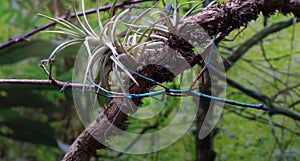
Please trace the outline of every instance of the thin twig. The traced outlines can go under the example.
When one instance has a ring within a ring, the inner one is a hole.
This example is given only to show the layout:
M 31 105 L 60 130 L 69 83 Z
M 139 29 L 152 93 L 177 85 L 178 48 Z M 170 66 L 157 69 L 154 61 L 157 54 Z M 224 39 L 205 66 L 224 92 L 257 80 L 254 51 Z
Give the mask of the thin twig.
M 286 156 L 284 155 L 285 151 L 283 146 L 281 142 L 280 143 L 281 138 L 280 140 L 276 134 L 275 126 L 274 126 L 270 115 L 268 115 L 270 129 L 273 136 L 277 145 L 278 145 L 281 155 L 281 157 L 282 157 Z M 282 158 L 280 158 L 284 160 L 286 159 Z
M 40 85 L 44 85 L 60 87 L 60 91 L 61 93 L 65 91 L 66 89 L 71 88 L 78 88 L 80 89 L 85 88 L 94 89 L 95 87 L 95 86 L 87 84 L 75 83 L 66 82 L 57 80 L 52 77 L 51 74 L 51 67 L 53 62 L 52 61 L 54 60 L 50 60 L 46 59 L 45 60 L 41 60 L 40 66 L 48 76 L 48 80 L 42 79 L 0 79 L 0 85 L 7 84 L 19 84 L 17 85 L 23 84 Z M 49 72 L 45 66 L 45 63 L 49 63 L 50 65 L 50 70 Z
M 229 106 L 224 106 L 226 107 L 225 110 L 227 110 L 231 113 L 239 117 L 252 121 L 256 121 L 263 124 L 268 125 L 269 125 L 269 120 L 261 116 L 256 116 L 256 114 L 252 114 L 251 112 L 245 111 L 242 112 L 238 110 L 236 110 L 236 108 Z M 273 124 L 275 127 L 284 129 L 289 132 L 295 135 L 296 135 L 300 136 L 300 133 L 296 130 L 298 129 L 294 129 L 286 127 L 283 125 L 279 124 L 275 122 L 273 122 Z
M 19 84 L 17 85 L 23 84 L 40 85 L 50 85 L 58 87 L 61 87 L 60 92 L 64 92 L 67 89 L 72 88 L 76 88 L 80 89 L 85 88 L 96 88 L 92 85 L 90 85 L 78 83 L 73 83 L 56 80 L 52 79 L 54 80 L 36 79 L 0 79 L 0 83 L 1 85 L 6 84 Z
M 273 33 L 277 32 L 290 26 L 294 23 L 294 18 L 288 18 L 288 19 L 274 23 L 264 28 L 258 32 L 253 35 L 253 36 L 241 45 L 240 46 L 240 47 L 233 51 L 223 62 L 225 66 L 225 69 L 226 71 L 234 65 L 234 63 L 236 63 L 249 49 L 260 41 L 268 36 Z M 297 22 L 299 22 L 299 19 L 297 19 Z

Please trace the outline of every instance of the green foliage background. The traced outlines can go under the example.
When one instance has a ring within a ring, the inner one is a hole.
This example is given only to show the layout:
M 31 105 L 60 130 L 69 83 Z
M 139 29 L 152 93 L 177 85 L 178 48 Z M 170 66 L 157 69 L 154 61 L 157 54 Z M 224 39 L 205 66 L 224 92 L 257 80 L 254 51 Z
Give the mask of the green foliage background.
M 71 92 L 59 93 L 57 88 L 45 86 L 29 85 L 0 85 L 0 160 L 58 160 L 65 154 L 57 147 L 57 140 L 70 144 L 83 129 L 73 105 Z M 230 106 L 226 106 L 223 111 L 222 116 L 216 128 L 217 132 L 214 141 L 214 149 L 217 153 L 217 160 L 254 160 L 258 161 L 273 160 L 279 160 L 276 155 L 280 146 L 287 151 L 291 151 L 291 156 L 286 156 L 286 160 L 296 160 L 300 158 L 299 122 L 280 115 L 271 117 L 273 121 L 298 133 L 293 133 L 281 128 L 275 128 L 276 138 L 268 123 L 260 123 L 261 118 L 268 120 L 268 116 L 259 111 Z M 264 41 L 264 48 L 269 59 L 282 58 L 272 62 L 272 68 L 263 58 L 260 45 L 258 44 L 249 50 L 243 58 L 228 71 L 227 77 L 232 78 L 246 87 L 260 92 L 270 96 L 287 86 L 297 85 L 299 72 L 300 36 L 300 25 L 297 24 L 267 37 Z M 39 66 L 40 60 L 48 57 L 51 52 L 60 42 L 66 38 L 60 35 L 39 34 L 30 37 L 31 41 L 19 43 L 0 50 L 0 78 L 6 79 L 10 78 L 47 79 L 47 77 Z M 4 42 L 14 36 L 30 30 L 39 25 L 44 24 L 47 20 L 36 16 L 37 12 L 53 16 L 58 16 L 64 14 L 66 8 L 72 8 L 73 2 L 80 9 L 80 3 L 69 0 L 58 1 L 54 0 L 29 0 L 25 1 L 17 0 L 1 0 L 0 5 L 0 29 L 1 33 L 0 42 Z M 102 158 L 108 158 L 102 160 L 195 160 L 194 125 L 184 137 L 168 148 L 158 152 L 144 155 L 133 155 L 123 154 L 117 159 L 118 152 L 106 150 L 99 150 L 93 159 Z M 72 67 L 78 46 L 64 49 L 59 63 L 53 69 L 57 79 L 64 81 L 72 81 Z M 234 41 L 221 43 L 221 45 L 233 48 L 240 45 L 263 27 L 264 16 L 260 16 L 258 20 L 249 24 L 246 30 L 239 35 Z M 273 100 L 284 107 L 299 99 L 299 87 L 296 87 L 290 91 Z M 228 87 L 227 95 L 229 99 L 237 100 L 243 102 L 257 102 L 236 89 Z M 285 19 L 291 15 L 285 16 L 276 14 L 268 19 L 269 24 Z M 158 122 L 160 127 L 171 118 L 167 118 L 159 120 L 149 120 L 146 124 L 150 125 Z M 131 119 L 129 130 L 133 130 L 141 126 L 138 121 Z M 178 103 L 170 98 L 168 105 L 165 110 L 174 109 Z M 86 1 L 86 8 L 92 8 L 96 6 L 95 1 Z M 96 25 L 95 16 L 88 16 L 93 25 Z M 284 71 L 294 74 L 289 77 L 285 74 L 275 72 Z M 220 47 L 220 52 L 226 57 L 226 50 Z M 102 11 L 101 16 L 105 19 L 108 14 Z M 299 112 L 299 106 L 295 105 L 292 109 Z M 281 146 L 276 141 L 277 136 L 280 140 Z M 146 5 L 150 6 L 153 2 L 147 2 Z M 237 31 L 229 36 L 233 38 Z M 291 43 L 295 44 L 291 51 Z M 282 81 L 275 80 L 278 76 Z M 252 63 L 261 68 L 255 68 Z M 101 6 L 107 2 L 100 2 Z M 294 40 L 291 39 L 294 33 Z M 285 55 L 290 55 L 285 59 Z

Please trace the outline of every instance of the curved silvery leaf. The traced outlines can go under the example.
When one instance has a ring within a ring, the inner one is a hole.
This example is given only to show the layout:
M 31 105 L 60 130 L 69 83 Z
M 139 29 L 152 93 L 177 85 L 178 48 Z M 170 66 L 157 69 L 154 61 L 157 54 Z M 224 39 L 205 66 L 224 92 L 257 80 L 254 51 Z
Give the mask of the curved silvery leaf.
M 63 43 L 57 46 L 54 51 L 50 54 L 49 59 L 55 59 L 56 54 L 58 53 L 65 48 L 69 46 L 72 46 L 73 45 L 82 43 L 84 41 L 81 39 L 72 39 L 74 40 L 70 40 Z
M 174 18 L 170 18 L 173 16 L 166 15 L 168 14 L 163 11 L 158 10 L 158 11 L 155 12 L 151 14 L 151 16 L 158 15 L 161 17 L 162 17 L 166 24 L 168 28 L 169 29 L 173 28 L 175 25 L 173 21 L 171 20 Z
M 82 0 L 82 10 L 84 21 L 87 26 L 89 31 L 90 31 L 90 35 L 93 35 L 94 37 L 98 37 L 96 33 L 94 31 L 90 25 L 88 21 L 85 13 L 85 9 L 84 4 L 85 6 L 84 0 Z
M 118 26 L 121 22 L 121 18 L 129 12 L 129 9 L 126 9 L 117 16 L 115 18 L 112 25 L 111 31 L 110 35 L 111 33 L 111 39 L 113 42 L 117 41 L 118 38 L 117 33 L 116 31 Z
M 124 47 L 123 49 L 121 42 L 120 44 L 119 39 L 117 35 L 117 31 L 116 31 L 118 26 L 121 22 L 122 20 L 122 16 L 123 18 L 125 14 L 126 15 L 129 11 L 129 9 L 127 9 L 125 10 L 117 16 L 115 17 L 111 26 L 111 29 L 110 34 L 111 40 L 115 45 L 118 51 L 122 53 L 127 51 L 125 51 Z
M 136 83 L 138 86 L 138 83 L 132 75 L 122 63 L 117 59 L 115 55 L 111 55 L 110 57 L 118 67 L 120 67 L 127 75 L 128 76 L 132 79 L 130 80 L 133 80 L 135 84 Z
M 101 61 L 101 57 L 105 54 L 104 53 L 107 49 L 107 47 L 103 46 L 98 50 L 97 51 L 96 50 L 94 54 L 89 56 L 88 58 L 88 62 L 86 68 L 85 74 L 83 75 L 85 75 L 83 84 L 86 84 L 86 80 L 87 80 L 88 73 L 91 73 L 92 76 L 92 72 L 91 69 L 95 62 L 100 58 Z
M 119 72 L 117 68 L 118 68 L 118 65 L 116 64 L 114 65 L 113 66 L 114 75 L 117 80 L 117 82 L 120 86 L 118 87 L 120 87 L 122 92 L 125 93 L 126 93 L 126 90 L 125 90 L 123 82 L 121 80 Z
M 107 18 L 111 19 L 113 17 L 115 9 L 115 6 L 117 2 L 117 0 L 114 0 L 109 11 L 109 17 Z
M 80 19 L 77 13 L 76 7 L 74 5 L 74 10 L 77 21 L 84 32 L 85 34 L 91 36 L 96 36 L 92 34 L 92 32 L 87 29 Z
M 122 23 L 125 25 L 129 27 L 131 27 L 137 29 L 147 29 L 150 27 L 146 25 L 137 25 L 125 23 Z M 167 33 L 170 32 L 166 29 L 159 26 L 156 26 L 152 29 L 155 31 L 161 32 L 163 33 Z
M 100 12 L 101 11 L 97 10 L 97 19 L 100 32 L 103 28 L 103 26 L 101 20 Z M 96 7 L 99 8 L 99 1 L 97 0 L 96 3 Z
M 154 6 L 152 7 L 148 9 L 147 9 L 136 17 L 131 24 L 134 25 L 135 24 L 140 20 L 148 13 L 154 9 L 152 8 L 156 7 Z M 128 41 L 128 36 L 129 38 L 131 31 L 132 33 L 132 28 L 130 27 L 129 27 L 125 35 L 124 40 L 125 42 Z
M 62 49 L 71 45 L 82 43 L 85 47 L 88 56 L 87 65 L 85 69 L 85 79 L 82 83 L 86 84 L 87 75 L 91 75 L 93 79 L 99 76 L 94 76 L 92 67 L 93 68 L 96 63 L 105 63 L 99 65 L 99 70 L 102 71 L 98 73 L 100 78 L 97 80 L 103 80 L 107 78 L 110 70 L 112 69 L 112 65 L 115 65 L 114 69 L 120 68 L 131 79 L 136 83 L 138 83 L 131 74 L 117 57 L 121 53 L 129 54 L 133 56 L 138 56 L 135 54 L 142 54 L 143 51 L 148 51 L 164 43 L 168 39 L 161 35 L 167 35 L 169 28 L 162 23 L 169 23 L 169 17 L 164 16 L 162 11 L 157 13 L 161 15 L 158 20 L 152 22 L 152 21 L 147 22 L 145 26 L 136 24 L 146 15 L 155 8 L 156 5 L 144 11 L 136 16 L 131 23 L 122 22 L 124 18 L 128 18 L 129 8 L 123 11 L 117 15 L 113 16 L 114 10 L 115 0 L 109 12 L 109 19 L 104 23 L 101 22 L 100 14 L 97 9 L 97 17 L 99 29 L 100 31 L 98 35 L 96 33 L 92 28 L 87 19 L 85 12 L 84 0 L 82 0 L 83 20 L 80 19 L 77 13 L 74 13 L 79 25 L 77 26 L 65 20 L 59 20 L 42 14 L 42 16 L 54 21 L 61 26 L 57 30 L 48 32 L 64 34 L 74 38 L 61 44 L 51 53 L 50 58 L 54 58 Z M 127 26 L 127 30 L 122 43 L 120 39 L 117 34 L 117 29 L 120 24 Z M 151 37 L 155 41 L 148 41 Z M 77 12 L 77 11 L 74 5 L 74 11 Z M 154 31 L 160 34 L 153 34 Z M 107 83 L 104 87 L 108 87 Z M 139 33 L 133 33 L 137 31 Z M 107 66 L 111 65 L 111 67 Z
M 150 47 L 151 48 L 155 47 L 159 47 L 159 46 L 164 44 L 164 42 L 146 42 L 142 43 L 136 44 L 132 46 L 127 50 L 130 52 L 138 49 L 143 46 Z

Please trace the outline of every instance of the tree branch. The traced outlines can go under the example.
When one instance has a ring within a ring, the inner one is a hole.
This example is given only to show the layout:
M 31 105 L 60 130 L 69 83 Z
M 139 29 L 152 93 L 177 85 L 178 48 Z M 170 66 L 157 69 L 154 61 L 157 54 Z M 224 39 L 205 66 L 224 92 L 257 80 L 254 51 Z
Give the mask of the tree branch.
M 300 0 L 289 0 L 292 2 L 288 2 L 294 5 L 292 10 L 288 10 L 292 6 L 285 4 L 286 5 L 281 5 L 275 2 L 271 4 L 274 0 L 243 0 L 245 1 L 237 0 L 231 0 L 231 1 L 217 5 L 213 6 L 207 7 L 201 12 L 193 16 L 184 19 L 182 23 L 193 22 L 197 23 L 201 26 L 211 35 L 215 35 L 215 33 L 220 32 L 215 42 L 217 44 L 231 32 L 234 30 L 247 25 L 247 23 L 258 18 L 261 11 L 266 15 L 271 15 L 277 10 L 283 10 L 284 8 L 284 13 L 288 13 L 293 12 L 296 16 L 300 17 L 300 11 L 293 8 L 297 7 L 300 8 Z M 193 57 L 192 66 L 201 60 L 202 56 L 198 54 Z M 272 11 L 270 6 L 273 6 Z
M 265 12 L 263 13 L 268 15 L 272 14 L 263 9 L 266 8 L 270 8 L 267 1 L 259 0 L 246 0 L 242 1 L 236 0 L 232 0 L 224 4 L 208 7 L 198 14 L 185 19 L 182 23 L 192 22 L 196 22 L 209 32 L 210 35 L 213 35 L 217 32 L 221 33 L 216 42 L 217 43 L 219 42 L 233 30 L 245 25 L 252 20 L 255 20 L 258 16 L 260 12 Z M 117 121 L 112 123 L 121 129 L 126 129 L 127 126 L 126 121 L 126 114 L 119 112 L 118 113 L 120 105 L 113 99 L 109 104 L 106 112 L 99 114 L 94 122 L 91 123 L 89 127 L 85 129 L 82 133 L 74 142 L 70 147 L 63 160 L 81 160 L 81 157 L 77 155 L 78 150 L 83 142 L 94 147 L 89 147 L 86 149 L 80 149 L 88 153 L 90 157 L 93 152 L 94 154 L 95 147 L 99 147 L 99 144 L 88 144 L 95 142 L 95 138 L 89 136 L 96 134 L 103 141 L 117 134 L 112 132 L 111 135 L 103 135 L 103 132 L 107 132 L 108 125 L 112 119 L 112 118 L 116 118 Z M 139 82 L 141 86 L 139 87 L 134 85 L 130 86 L 130 91 L 134 93 L 143 92 L 147 92 L 147 88 L 151 87 L 150 83 L 145 81 L 143 82 Z M 293 12 L 296 15 L 300 15 L 298 11 L 295 7 L 290 7 L 290 5 L 284 5 L 282 6 L 278 5 L 273 7 L 271 11 L 278 9 L 286 9 L 285 11 Z M 156 75 L 154 74 L 160 69 L 154 68 L 150 69 L 146 69 L 140 70 L 141 73 L 151 77 Z M 196 64 L 197 60 L 201 60 L 201 55 L 199 54 L 192 58 L 192 60 L 190 65 L 193 66 Z M 297 1 L 291 0 L 290 3 L 300 8 L 299 0 Z M 155 76 L 159 78 L 163 72 Z M 138 105 L 140 100 L 134 100 Z M 161 79 L 164 81 L 168 81 L 170 79 Z M 163 53 L 159 52 L 156 56 Z M 287 10 L 291 8 L 291 11 Z M 134 110 L 129 112 L 135 112 Z M 107 117 L 103 117 L 104 114 Z M 274 4 L 279 4 L 275 2 Z M 102 119 L 107 118 L 109 119 Z
M 211 36 L 218 32 L 220 33 L 215 43 L 219 42 L 232 31 L 246 25 L 249 22 L 256 19 L 261 11 L 266 15 L 271 15 L 277 10 L 281 11 L 285 14 L 291 12 L 298 16 L 300 15 L 300 0 L 284 0 L 284 4 L 280 3 L 276 0 L 231 0 L 231 1 L 214 6 L 207 7 L 201 12 L 194 16 L 189 17 L 184 20 L 182 24 L 189 22 L 195 22 L 202 26 Z M 113 99 L 109 102 L 107 110 L 101 112 L 91 124 L 81 133 L 70 147 L 63 160 L 88 160 L 98 148 L 104 148 L 105 146 L 99 143 L 94 137 L 95 136 L 103 142 L 113 136 L 121 134 L 111 130 L 110 127 L 111 123 L 112 123 L 119 128 L 125 130 L 127 126 L 126 120 L 128 115 L 119 110 L 124 106 L 128 106 L 116 99 Z M 139 70 L 141 74 L 146 75 L 151 78 L 161 79 L 161 82 L 170 81 L 175 77 L 156 67 L 146 67 Z M 22 35 L 12 38 L 7 42 L 0 45 L 1 48 L 26 39 L 37 32 L 54 25 L 54 22 L 50 22 Z M 131 84 L 129 91 L 132 93 L 144 93 L 148 91 L 152 85 L 152 84 L 144 80 L 139 81 L 140 86 L 136 86 L 135 84 Z M 43 80 L 38 83 L 54 85 L 61 87 L 68 86 L 64 83 L 60 84 L 52 80 Z M 300 118 L 297 114 L 287 112 L 285 109 L 278 109 L 274 106 L 278 113 L 284 113 L 289 115 L 298 119 Z M 117 3 L 117 7 L 120 7 L 126 4 L 138 3 L 143 1 L 133 0 L 131 1 Z M 190 65 L 194 66 L 201 55 L 199 54 L 193 57 Z M 141 103 L 139 99 L 133 99 L 134 103 L 138 105 Z M 134 112 L 138 109 L 125 109 L 130 113 Z M 161 58 L 159 55 L 164 53 L 160 52 L 153 56 Z M 103 10 L 107 10 L 111 5 L 107 5 Z M 96 12 L 96 9 L 86 13 L 91 13 Z M 29 82 L 24 80 L 24 84 Z M 66 14 L 65 16 L 59 18 L 66 18 Z
M 1 44 L 0 45 L 0 49 L 4 48 L 18 42 L 24 41 L 29 41 L 29 37 L 37 33 L 50 27 L 55 25 L 56 23 L 53 21 L 47 23 L 34 28 L 34 29 L 25 33 L 11 38 L 7 41 Z M 130 1 L 119 2 L 115 4 L 115 7 L 118 8 L 123 7 L 126 5 L 130 4 L 134 4 L 149 1 L 153 1 L 151 0 L 128 0 Z M 67 13 L 64 15 L 56 18 L 59 19 L 64 19 L 75 18 L 76 16 L 76 14 L 74 13 Z M 111 8 L 111 4 L 107 4 L 98 8 L 99 11 L 105 11 L 110 9 Z M 93 8 L 91 9 L 87 9 L 85 12 L 86 15 L 94 13 L 97 11 L 97 8 Z M 76 13 L 79 16 L 82 16 L 84 12 L 80 11 Z
M 241 45 L 228 56 L 223 62 L 224 66 L 225 66 L 225 70 L 229 70 L 234 64 L 235 63 L 252 47 L 259 42 L 271 34 L 277 32 L 290 26 L 294 23 L 294 18 L 289 18 L 289 19 L 277 22 L 266 27 L 261 30 L 253 35 L 253 36 Z M 299 19 L 297 19 L 297 22 L 299 22 Z
M 223 61 L 226 70 L 230 69 L 249 49 L 269 35 L 273 33 L 277 32 L 294 24 L 294 18 L 289 18 L 289 19 L 278 22 L 270 25 L 264 28 L 255 34 L 249 39 L 241 45 L 234 51 L 233 50 L 232 54 Z M 271 109 L 270 114 L 281 114 L 287 116 L 296 120 L 300 121 L 300 114 L 291 110 L 290 109 L 281 107 L 271 102 L 274 100 L 263 94 L 250 89 L 248 89 L 233 80 L 229 78 L 227 78 L 227 83 L 231 86 L 238 89 L 247 95 L 270 106 Z M 299 22 L 299 19 L 297 19 L 297 22 Z
M 226 110 L 227 110 L 232 113 L 238 116 L 248 120 L 253 121 L 259 122 L 263 124 L 268 124 L 269 122 L 269 120 L 262 117 L 263 116 L 258 116 L 255 114 L 245 112 L 247 111 L 242 111 L 242 112 L 232 108 L 232 107 L 227 106 Z M 296 135 L 300 136 L 300 133 L 294 129 L 291 129 L 282 125 L 278 123 L 273 123 L 275 127 L 281 128 L 288 131 L 289 132 Z
M 252 90 L 245 87 L 240 84 L 229 78 L 226 78 L 228 84 L 233 87 L 241 91 L 247 95 L 255 99 L 265 103 L 270 107 L 270 112 L 268 112 L 272 115 L 277 114 L 281 114 L 294 119 L 298 121 L 300 121 L 300 113 L 295 112 L 287 108 L 284 108 L 279 106 L 274 103 L 273 104 L 273 100 L 267 96 L 263 94 Z

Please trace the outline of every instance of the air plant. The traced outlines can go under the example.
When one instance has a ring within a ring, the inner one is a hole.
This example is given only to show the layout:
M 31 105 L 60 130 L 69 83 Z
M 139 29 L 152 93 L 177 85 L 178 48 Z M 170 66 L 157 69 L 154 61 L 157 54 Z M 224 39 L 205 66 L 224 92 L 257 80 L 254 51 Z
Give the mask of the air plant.
M 50 55 L 49 59 L 55 59 L 61 50 L 69 46 L 76 44 L 83 44 L 88 54 L 88 60 L 84 76 L 83 84 L 86 84 L 87 78 L 89 77 L 102 87 L 109 89 L 110 86 L 108 82 L 110 73 L 112 70 L 115 75 L 119 84 L 121 84 L 122 92 L 127 92 L 122 88 L 123 84 L 120 78 L 120 70 L 133 81 L 137 84 L 139 84 L 132 75 L 131 71 L 119 60 L 124 57 L 130 57 L 135 62 L 144 52 L 165 44 L 167 35 L 171 28 L 176 27 L 180 20 L 179 15 L 179 8 L 186 4 L 195 3 L 193 2 L 187 2 L 182 4 L 178 4 L 177 0 L 176 1 L 174 11 L 166 12 L 166 6 L 165 11 L 159 10 L 149 15 L 152 16 L 159 15 L 159 19 L 152 21 L 145 25 L 140 25 L 136 23 L 150 14 L 149 13 L 156 7 L 154 6 L 144 11 L 137 16 L 129 23 L 124 22 L 124 19 L 128 18 L 130 9 L 126 9 L 117 15 L 113 15 L 117 0 L 114 1 L 110 10 L 108 19 L 103 23 L 100 16 L 99 10 L 97 10 L 97 14 L 99 33 L 92 29 L 91 25 L 88 21 L 85 13 L 84 0 L 82 0 L 83 22 L 76 13 L 76 8 L 74 8 L 79 27 L 66 20 L 53 18 L 42 14 L 38 14 L 55 22 L 59 25 L 56 30 L 46 32 L 58 33 L 68 35 L 71 39 L 59 45 Z M 126 26 L 125 35 L 121 41 L 120 37 L 117 33 L 117 28 L 121 25 Z M 183 19 L 190 14 L 201 2 L 199 2 L 182 17 Z M 167 4 L 169 9 L 172 8 L 172 1 Z M 93 71 L 95 65 L 98 67 L 97 72 Z

